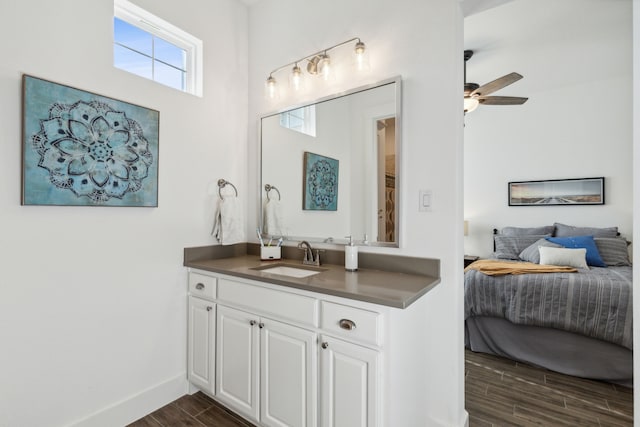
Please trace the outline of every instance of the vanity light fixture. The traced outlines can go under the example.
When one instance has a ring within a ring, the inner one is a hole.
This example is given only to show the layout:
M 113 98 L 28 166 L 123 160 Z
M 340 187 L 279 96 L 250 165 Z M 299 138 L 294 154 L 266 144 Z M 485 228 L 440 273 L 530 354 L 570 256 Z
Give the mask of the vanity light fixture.
M 275 99 L 277 96 L 277 83 L 275 78 L 271 75 L 270 75 L 266 81 L 265 84 L 265 88 L 267 97 L 271 99 Z
M 277 68 L 272 71 L 266 81 L 265 86 L 265 94 L 268 99 L 274 99 L 278 97 L 277 83 L 274 74 L 293 65 L 289 78 L 289 84 L 292 90 L 296 92 L 300 91 L 303 87 L 303 83 L 305 79 L 299 63 L 307 61 L 306 67 L 307 73 L 313 76 L 321 76 L 326 81 L 331 79 L 333 73 L 331 58 L 328 54 L 328 51 L 352 42 L 356 42 L 354 48 L 354 66 L 357 71 L 366 71 L 369 69 L 368 56 L 368 51 L 364 43 L 357 37 L 356 37 L 319 51 Z
M 289 77 L 290 81 L 290 86 L 296 91 L 297 91 L 301 90 L 303 83 L 303 76 L 302 71 L 298 64 L 296 63 L 292 69 L 291 73 Z

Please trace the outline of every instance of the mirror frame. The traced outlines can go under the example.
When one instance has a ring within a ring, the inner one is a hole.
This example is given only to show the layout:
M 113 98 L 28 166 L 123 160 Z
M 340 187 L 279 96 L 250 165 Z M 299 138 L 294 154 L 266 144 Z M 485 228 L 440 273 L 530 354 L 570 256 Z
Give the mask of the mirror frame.
M 354 241 L 360 246 L 388 247 L 395 248 L 401 247 L 400 224 L 402 201 L 401 197 L 402 153 L 402 77 L 399 75 L 341 92 L 298 104 L 286 106 L 281 109 L 264 114 L 259 117 L 259 146 L 260 160 L 258 170 L 260 184 L 258 194 L 258 224 L 260 224 L 260 230 L 264 229 L 264 217 L 263 213 L 264 203 L 264 185 L 262 172 L 263 168 L 263 131 L 262 120 L 292 110 L 329 101 L 395 83 L 395 140 L 396 144 L 395 161 L 396 174 L 395 181 L 395 198 L 396 208 L 394 214 L 394 231 L 396 238 L 394 242 L 387 242 L 369 241 L 365 244 L 358 240 Z M 314 243 L 321 243 L 327 246 L 342 246 L 348 244 L 348 239 L 328 237 L 324 239 L 290 235 L 281 237 L 286 241 L 299 241 L 304 240 Z M 281 236 L 268 236 L 272 238 Z

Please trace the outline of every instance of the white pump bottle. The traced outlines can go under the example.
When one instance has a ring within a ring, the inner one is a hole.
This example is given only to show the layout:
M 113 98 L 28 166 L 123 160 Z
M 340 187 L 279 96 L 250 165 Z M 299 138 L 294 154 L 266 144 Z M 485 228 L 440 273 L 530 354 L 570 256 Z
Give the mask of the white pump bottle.
M 349 243 L 345 247 L 345 270 L 350 271 L 357 271 L 358 267 L 358 248 L 353 242 L 352 236 L 345 236 L 349 239 Z

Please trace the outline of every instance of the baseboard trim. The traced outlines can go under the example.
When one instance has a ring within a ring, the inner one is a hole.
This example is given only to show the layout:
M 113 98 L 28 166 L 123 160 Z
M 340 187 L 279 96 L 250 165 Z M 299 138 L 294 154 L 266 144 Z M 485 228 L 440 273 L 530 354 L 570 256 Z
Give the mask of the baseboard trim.
M 127 425 L 165 405 L 179 398 L 188 392 L 188 383 L 186 377 L 186 372 L 140 392 L 121 401 L 106 407 L 82 419 L 71 424 L 69 427 L 104 427 L 123 426 Z
M 464 410 L 464 427 L 469 427 L 469 415 L 468 411 Z

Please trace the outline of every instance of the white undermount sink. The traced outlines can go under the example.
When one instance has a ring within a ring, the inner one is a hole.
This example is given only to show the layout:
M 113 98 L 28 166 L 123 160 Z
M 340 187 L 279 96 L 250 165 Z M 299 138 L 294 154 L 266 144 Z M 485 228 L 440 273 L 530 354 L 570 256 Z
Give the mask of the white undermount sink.
M 292 277 L 297 278 L 303 278 L 318 274 L 326 270 L 321 268 L 304 266 L 298 266 L 287 264 L 277 264 L 273 265 L 269 265 L 257 267 L 252 268 L 252 270 L 257 270 L 269 273 Z

